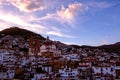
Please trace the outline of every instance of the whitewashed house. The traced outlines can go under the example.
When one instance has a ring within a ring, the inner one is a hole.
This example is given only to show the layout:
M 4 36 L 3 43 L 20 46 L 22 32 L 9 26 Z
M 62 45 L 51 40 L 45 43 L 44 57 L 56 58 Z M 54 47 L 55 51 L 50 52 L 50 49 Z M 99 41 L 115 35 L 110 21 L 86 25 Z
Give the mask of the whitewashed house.
M 65 67 L 66 68 L 60 69 L 59 70 L 60 76 L 63 77 L 76 77 L 78 74 L 78 69 L 73 69 Z

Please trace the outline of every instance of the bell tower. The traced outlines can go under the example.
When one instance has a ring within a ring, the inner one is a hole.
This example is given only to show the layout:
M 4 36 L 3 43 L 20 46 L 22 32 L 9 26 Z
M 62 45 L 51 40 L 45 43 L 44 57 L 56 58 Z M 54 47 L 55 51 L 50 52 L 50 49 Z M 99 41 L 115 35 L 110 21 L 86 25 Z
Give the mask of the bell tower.
M 33 55 L 34 51 L 34 45 L 33 41 L 34 41 L 32 33 L 29 40 L 29 55 Z
M 40 52 L 40 41 L 38 36 L 36 36 L 35 41 L 35 54 L 41 53 Z
M 36 54 L 40 53 L 40 41 L 38 36 L 37 35 L 34 39 L 33 34 L 31 34 L 29 41 L 29 55 L 38 55 Z

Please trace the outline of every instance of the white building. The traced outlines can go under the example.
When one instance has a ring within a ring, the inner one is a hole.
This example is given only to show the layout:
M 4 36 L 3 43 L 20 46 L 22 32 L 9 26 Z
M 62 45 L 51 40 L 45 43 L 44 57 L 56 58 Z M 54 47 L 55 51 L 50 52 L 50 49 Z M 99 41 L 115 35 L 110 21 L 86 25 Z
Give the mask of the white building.
M 34 74 L 34 78 L 30 79 L 33 80 L 49 80 L 49 75 L 46 73 L 36 73 L 38 74 Z
M 78 61 L 79 59 L 79 55 L 77 54 L 65 54 L 67 55 L 62 55 L 62 57 L 68 60 L 69 62 L 69 60 L 74 61 Z
M 42 70 L 48 72 L 49 74 L 52 70 L 52 67 L 49 65 L 42 65 Z
M 78 74 L 78 69 L 73 69 L 65 67 L 65 68 L 59 70 L 60 76 L 63 77 L 76 77 Z
M 82 71 L 87 71 L 87 68 L 88 70 L 91 66 L 91 63 L 87 62 L 82 61 L 84 62 L 79 62 L 78 69 Z
M 4 64 L 3 65 L 7 71 L 3 72 L 0 72 L 0 78 L 4 79 L 5 78 L 11 78 L 12 79 L 13 78 L 15 73 L 14 72 L 14 68 L 15 56 L 11 53 L 9 53 L 13 51 L 8 51 L 1 49 L 0 52 L 0 64 Z
M 43 42 L 41 46 L 40 43 L 39 38 L 37 38 L 34 40 L 32 36 L 29 41 L 30 42 L 29 47 L 29 55 L 35 55 L 49 57 L 59 57 L 61 55 L 61 51 L 57 49 L 56 45 L 49 39 L 49 38 L 48 36 L 44 43 Z
M 104 66 L 93 66 L 92 68 L 95 74 L 102 73 L 105 75 L 106 74 L 110 74 L 114 76 L 116 76 L 115 73 L 116 75 L 114 67 L 110 66 L 106 66 L 102 65 Z
M 50 55 L 54 57 L 59 57 L 61 55 L 61 51 L 56 48 L 56 47 L 52 42 L 52 40 L 51 42 L 48 36 L 45 42 L 44 42 L 40 48 L 40 52 L 39 55 L 43 55 L 47 53 L 48 52 L 50 53 L 47 55 Z

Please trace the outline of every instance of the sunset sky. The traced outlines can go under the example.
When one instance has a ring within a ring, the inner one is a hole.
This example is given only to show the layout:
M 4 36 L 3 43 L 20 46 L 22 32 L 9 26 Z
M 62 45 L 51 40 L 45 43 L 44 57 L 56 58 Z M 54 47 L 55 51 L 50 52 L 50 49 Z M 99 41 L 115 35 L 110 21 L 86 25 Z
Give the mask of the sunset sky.
M 120 42 L 120 0 L 0 0 L 0 30 L 14 26 L 15 26 L 29 30 L 40 34 L 45 37 L 48 36 L 49 36 L 51 40 L 54 40 L 63 42 L 69 44 L 87 45 L 98 46 L 96 45 L 111 44 L 116 42 Z

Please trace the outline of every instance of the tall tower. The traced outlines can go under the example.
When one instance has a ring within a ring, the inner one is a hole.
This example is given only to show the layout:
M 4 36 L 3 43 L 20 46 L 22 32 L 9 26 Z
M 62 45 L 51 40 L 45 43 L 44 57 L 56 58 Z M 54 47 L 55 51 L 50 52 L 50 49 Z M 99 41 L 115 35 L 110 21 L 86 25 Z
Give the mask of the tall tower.
M 39 37 L 36 36 L 35 39 L 31 33 L 31 35 L 29 41 L 29 55 L 38 55 L 36 54 L 40 53 L 40 42 Z
M 39 37 L 36 37 L 35 40 L 35 54 L 36 56 L 39 52 L 40 54 L 40 42 Z
M 34 42 L 32 41 L 34 41 L 32 33 L 29 40 L 29 55 L 33 55 L 34 51 Z

